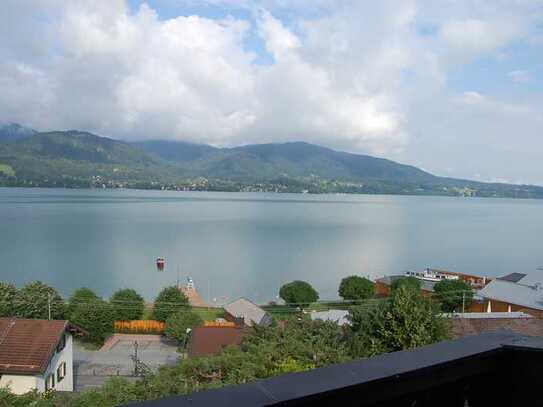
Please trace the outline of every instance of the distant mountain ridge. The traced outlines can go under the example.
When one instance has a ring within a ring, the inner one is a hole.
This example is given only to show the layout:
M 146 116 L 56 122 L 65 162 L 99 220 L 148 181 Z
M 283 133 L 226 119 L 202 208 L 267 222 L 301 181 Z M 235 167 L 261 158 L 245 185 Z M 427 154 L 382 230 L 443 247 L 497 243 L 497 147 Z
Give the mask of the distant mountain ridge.
M 0 186 L 112 187 L 236 191 L 384 193 L 388 194 L 515 197 L 530 198 L 543 198 L 543 187 L 523 185 L 493 184 L 435 176 L 415 167 L 376 157 L 342 152 L 303 142 L 249 145 L 231 148 L 221 148 L 185 142 L 154 140 L 130 143 L 76 130 L 44 132 L 38 132 L 13 123 L 0 127 Z

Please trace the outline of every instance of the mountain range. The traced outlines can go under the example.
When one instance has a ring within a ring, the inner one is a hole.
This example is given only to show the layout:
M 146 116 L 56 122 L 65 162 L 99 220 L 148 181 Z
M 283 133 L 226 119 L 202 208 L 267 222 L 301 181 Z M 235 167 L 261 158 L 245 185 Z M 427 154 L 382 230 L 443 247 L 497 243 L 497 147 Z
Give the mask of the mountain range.
M 376 157 L 342 152 L 303 142 L 249 145 L 231 148 L 222 148 L 185 142 L 154 140 L 130 143 L 75 130 L 40 132 L 11 123 L 0 125 L 0 186 L 87 187 L 124 187 L 154 189 L 241 191 L 383 193 L 417 195 L 435 195 L 538 198 L 543 198 L 543 187 L 535 186 L 485 183 L 436 176 L 415 167 Z

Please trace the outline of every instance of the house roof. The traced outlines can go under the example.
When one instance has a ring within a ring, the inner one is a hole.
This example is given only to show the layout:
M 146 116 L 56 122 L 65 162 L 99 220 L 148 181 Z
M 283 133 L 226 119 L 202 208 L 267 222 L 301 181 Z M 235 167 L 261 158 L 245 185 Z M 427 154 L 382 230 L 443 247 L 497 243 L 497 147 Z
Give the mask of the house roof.
M 401 278 L 405 278 L 408 276 L 404 275 L 390 275 L 392 276 L 387 276 L 380 278 L 375 281 L 380 282 L 386 285 L 391 286 L 394 281 Z M 421 283 L 421 290 L 432 292 L 434 291 L 435 282 L 419 279 Z
M 517 273 L 515 272 L 502 277 L 497 278 L 500 280 L 512 282 L 516 283 L 520 281 L 522 278 L 526 277 L 526 274 L 521 273 Z
M 239 345 L 245 332 L 244 328 L 234 327 L 219 327 L 199 326 L 192 329 L 191 334 L 191 338 L 188 353 L 190 357 L 213 355 L 218 353 L 227 346 L 235 346 Z
M 495 279 L 478 292 L 479 296 L 486 298 L 517 305 L 533 309 L 543 310 L 543 289 L 539 288 L 535 286 L 531 286 L 519 283 L 515 283 L 505 280 Z
M 502 330 L 512 331 L 518 334 L 537 337 L 543 337 L 543 320 L 531 317 L 515 317 L 511 318 L 454 318 L 450 321 L 451 327 L 451 334 L 453 338 L 475 335 L 479 335 L 485 333 Z
M 322 311 L 316 312 L 312 312 L 310 315 L 312 320 L 316 320 L 329 321 L 335 322 L 341 326 L 351 323 L 347 318 L 349 312 L 345 310 L 332 310 Z
M 247 326 L 251 326 L 254 324 L 261 324 L 265 318 L 267 314 L 264 310 L 252 302 L 245 298 L 240 298 L 222 307 L 227 312 L 237 318 L 243 318 L 244 322 Z
M 41 374 L 46 370 L 55 349 L 62 335 L 68 327 L 68 321 L 57 320 L 20 319 L 12 318 L 0 318 L 0 374 L 19 374 L 28 375 Z

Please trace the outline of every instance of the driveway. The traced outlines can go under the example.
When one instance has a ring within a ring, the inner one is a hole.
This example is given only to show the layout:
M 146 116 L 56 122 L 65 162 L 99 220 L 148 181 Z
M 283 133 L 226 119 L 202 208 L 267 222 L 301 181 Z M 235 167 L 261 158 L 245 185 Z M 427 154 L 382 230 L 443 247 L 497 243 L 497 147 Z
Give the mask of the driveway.
M 78 344 L 74 344 L 74 370 L 75 390 L 78 391 L 101 386 L 108 377 L 115 376 L 121 376 L 131 380 L 137 379 L 134 375 L 135 363 L 133 359 L 135 352 L 135 343 L 137 343 L 138 359 L 152 371 L 157 371 L 160 366 L 173 365 L 177 362 L 181 354 L 177 352 L 176 344 L 158 335 L 138 335 L 114 334 L 99 351 L 88 351 Z

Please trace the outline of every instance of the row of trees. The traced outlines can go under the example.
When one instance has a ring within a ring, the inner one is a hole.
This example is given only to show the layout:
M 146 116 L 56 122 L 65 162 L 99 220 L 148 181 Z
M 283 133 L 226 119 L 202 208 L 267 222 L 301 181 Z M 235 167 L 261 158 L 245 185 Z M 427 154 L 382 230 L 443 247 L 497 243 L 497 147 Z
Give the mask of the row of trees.
M 442 280 L 435 284 L 434 289 L 435 294 L 434 299 L 438 301 L 441 305 L 441 310 L 445 312 L 450 312 L 459 311 L 467 307 L 472 303 L 474 294 L 473 290 L 470 285 L 463 281 L 459 280 Z M 374 297 L 375 293 L 375 284 L 370 280 L 366 278 L 358 276 L 350 276 L 342 279 L 339 287 L 338 294 L 345 301 L 356 302 Z M 280 288 L 280 296 L 284 301 L 288 305 L 306 306 L 318 300 L 319 296 L 318 292 L 307 282 L 298 280 L 284 285 Z M 403 286 L 419 291 L 421 290 L 422 284 L 421 280 L 414 277 L 402 277 L 393 281 L 391 289 L 393 290 Z
M 18 406 L 17 401 L 25 398 L 25 402 L 40 407 L 73 406 L 83 407 L 100 405 L 105 407 L 121 405 L 126 403 L 159 398 L 229 385 L 234 385 L 290 372 L 302 371 L 387 352 L 408 349 L 445 339 L 448 335 L 447 326 L 441 317 L 436 303 L 408 285 L 401 285 L 393 289 L 390 298 L 377 302 L 375 306 L 350 306 L 351 327 L 345 328 L 332 322 L 312 321 L 307 317 L 301 319 L 294 317 L 268 327 L 252 327 L 239 348 L 227 348 L 220 355 L 182 360 L 173 367 L 163 367 L 157 374 L 146 377 L 136 384 L 117 378 L 111 380 L 101 388 L 70 396 L 51 393 L 45 400 L 37 395 L 16 396 L 0 392 L 0 404 Z
M 14 285 L 0 282 L 0 317 L 12 317 L 36 319 L 68 319 L 88 332 L 88 339 L 93 342 L 100 342 L 113 332 L 113 321 L 118 320 L 137 320 L 143 318 L 145 307 L 144 298 L 133 289 L 121 289 L 115 292 L 107 302 L 91 290 L 87 288 L 78 288 L 66 302 L 55 289 L 41 282 L 37 281 L 26 284 L 23 288 L 17 289 Z M 152 318 L 164 322 L 175 313 L 190 310 L 187 297 L 175 287 L 167 287 L 162 290 L 156 298 L 154 304 Z

